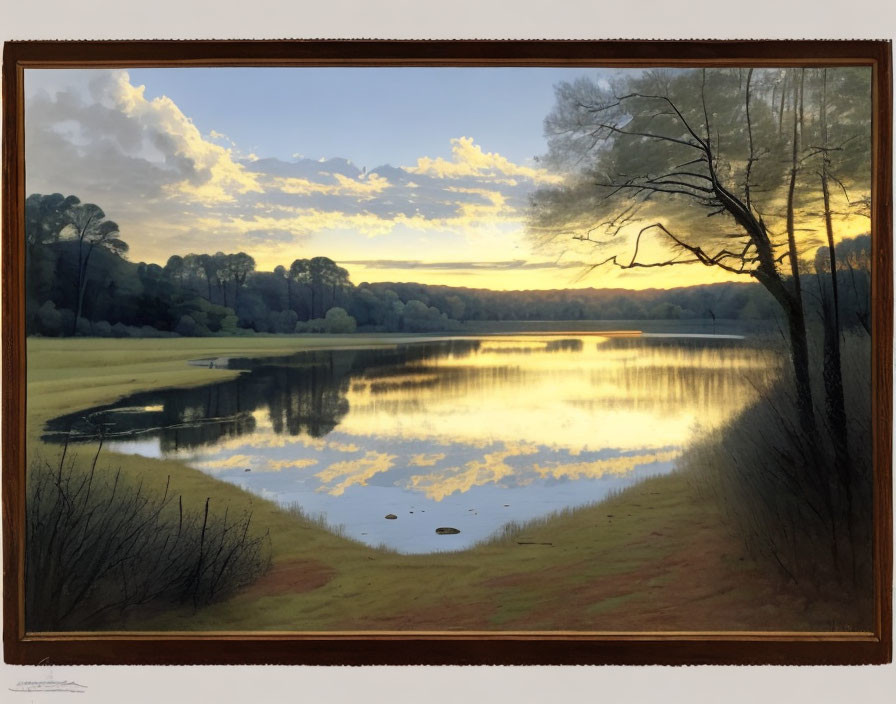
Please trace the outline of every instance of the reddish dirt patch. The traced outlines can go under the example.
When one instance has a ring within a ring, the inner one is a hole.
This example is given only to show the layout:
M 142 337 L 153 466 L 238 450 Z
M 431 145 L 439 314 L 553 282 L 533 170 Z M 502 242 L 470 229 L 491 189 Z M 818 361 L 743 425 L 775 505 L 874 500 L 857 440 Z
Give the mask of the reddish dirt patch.
M 487 627 L 496 608 L 491 603 L 457 602 L 449 601 L 434 605 L 430 603 L 425 606 L 417 607 L 412 606 L 398 613 L 388 613 L 372 614 L 338 624 L 334 630 L 413 630 L 424 631 L 479 630 Z
M 327 584 L 335 574 L 335 570 L 322 562 L 314 560 L 295 560 L 276 565 L 243 592 L 243 596 L 253 598 L 301 593 L 311 591 Z
M 538 591 L 543 596 L 533 607 L 502 624 L 506 629 L 542 627 L 564 630 L 650 631 L 655 630 L 870 630 L 861 608 L 847 603 L 810 603 L 780 578 L 761 569 L 747 557 L 740 542 L 720 527 L 698 526 L 689 534 L 687 543 L 655 561 L 641 565 L 638 569 L 582 581 L 569 578 L 574 567 L 514 574 L 486 581 L 484 585 L 496 590 L 495 599 L 500 602 L 502 589 L 514 592 Z

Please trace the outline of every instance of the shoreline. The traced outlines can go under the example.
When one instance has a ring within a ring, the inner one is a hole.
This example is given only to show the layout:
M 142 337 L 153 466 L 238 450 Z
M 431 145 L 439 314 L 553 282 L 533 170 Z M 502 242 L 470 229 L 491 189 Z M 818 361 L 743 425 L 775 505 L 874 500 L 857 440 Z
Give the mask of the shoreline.
M 199 506 L 208 495 L 220 506 L 252 509 L 254 523 L 271 533 L 273 566 L 270 573 L 226 600 L 197 612 L 175 611 L 130 621 L 124 627 L 157 630 L 287 630 L 468 629 L 583 630 L 673 628 L 688 630 L 780 628 L 782 615 L 788 614 L 790 627 L 800 629 L 799 610 L 738 552 L 738 543 L 726 532 L 716 508 L 696 501 L 686 476 L 680 469 L 664 477 L 650 478 L 607 500 L 524 527 L 525 540 L 500 539 L 462 551 L 411 555 L 386 552 L 346 539 L 245 491 L 177 461 L 107 453 L 101 465 L 116 464 L 134 478 L 162 485 L 167 474 L 187 505 Z M 27 455 L 47 447 L 38 439 L 45 420 L 65 412 L 107 403 L 138 390 L 204 385 L 213 371 L 215 382 L 242 372 L 186 364 L 204 355 L 255 357 L 282 356 L 344 342 L 346 336 L 148 339 L 29 338 Z M 358 335 L 349 347 L 394 345 L 397 340 Z M 689 604 L 706 597 L 720 601 L 720 608 L 698 613 Z M 753 608 L 757 603 L 783 602 L 773 618 Z

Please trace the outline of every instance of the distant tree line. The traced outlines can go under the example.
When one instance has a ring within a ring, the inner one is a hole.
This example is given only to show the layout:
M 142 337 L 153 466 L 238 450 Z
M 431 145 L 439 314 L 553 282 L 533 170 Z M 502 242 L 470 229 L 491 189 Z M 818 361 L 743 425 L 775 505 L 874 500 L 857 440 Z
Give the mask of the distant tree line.
M 668 289 L 583 289 L 502 291 L 410 283 L 351 283 L 349 272 L 325 256 L 298 260 L 270 271 L 257 271 L 254 259 L 247 252 L 173 255 L 164 265 L 127 261 L 128 245 L 121 239 L 118 228 L 95 204 L 84 204 L 75 196 L 33 194 L 26 199 L 27 333 L 49 336 L 156 337 L 311 332 L 432 332 L 462 330 L 464 321 L 620 320 L 711 318 L 757 320 L 774 318 L 778 311 L 773 298 L 755 283 L 728 283 Z M 867 318 L 868 279 L 869 237 L 842 242 L 841 305 L 854 318 L 856 309 Z

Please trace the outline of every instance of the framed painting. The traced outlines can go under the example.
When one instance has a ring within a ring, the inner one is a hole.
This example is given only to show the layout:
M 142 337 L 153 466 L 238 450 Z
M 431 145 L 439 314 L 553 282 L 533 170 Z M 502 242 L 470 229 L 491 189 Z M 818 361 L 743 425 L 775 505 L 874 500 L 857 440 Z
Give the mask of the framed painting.
M 884 663 L 891 659 L 892 137 L 891 47 L 888 42 L 227 41 L 75 42 L 8 42 L 3 59 L 3 383 L 4 653 L 10 663 L 588 664 L 593 663 Z

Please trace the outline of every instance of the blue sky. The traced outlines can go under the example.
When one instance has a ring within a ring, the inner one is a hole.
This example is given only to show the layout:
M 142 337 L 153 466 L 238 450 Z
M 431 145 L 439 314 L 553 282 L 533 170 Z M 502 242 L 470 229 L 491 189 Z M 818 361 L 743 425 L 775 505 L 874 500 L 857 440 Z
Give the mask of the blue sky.
M 132 260 L 163 264 L 173 254 L 247 251 L 261 271 L 289 265 L 296 259 L 323 255 L 346 264 L 353 281 L 407 281 L 499 289 L 664 285 L 663 273 L 645 277 L 613 270 L 581 277 L 594 250 L 571 240 L 558 251 L 544 251 L 525 231 L 529 198 L 534 189 L 559 185 L 565 175 L 550 171 L 534 158 L 546 152 L 542 123 L 554 105 L 554 85 L 586 75 L 599 84 L 628 69 L 541 68 L 291 68 L 28 69 L 25 78 L 26 190 L 30 193 L 63 192 L 97 204 L 118 224 Z M 701 280 L 719 280 L 720 272 L 703 270 Z
M 231 138 L 242 152 L 288 160 L 296 153 L 312 159 L 342 157 L 369 169 L 385 164 L 398 165 L 414 163 L 420 155 L 450 157 L 450 139 L 467 134 L 489 151 L 496 152 L 517 163 L 528 163 L 546 150 L 541 124 L 553 104 L 553 85 L 589 73 L 597 78 L 610 74 L 606 69 L 509 68 L 340 68 L 228 68 L 130 69 L 132 83 L 145 85 L 147 99 L 167 95 L 205 133 L 214 130 Z

